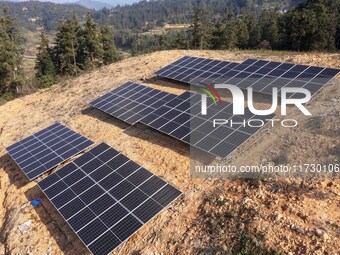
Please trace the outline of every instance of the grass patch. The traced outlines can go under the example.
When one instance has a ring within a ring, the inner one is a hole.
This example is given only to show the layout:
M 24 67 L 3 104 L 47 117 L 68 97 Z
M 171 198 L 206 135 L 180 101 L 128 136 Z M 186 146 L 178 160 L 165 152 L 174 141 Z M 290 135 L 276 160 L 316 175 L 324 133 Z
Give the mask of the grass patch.
M 286 153 L 282 153 L 280 154 L 276 157 L 272 159 L 273 163 L 276 165 L 281 165 L 289 163 L 289 161 L 288 157 Z
M 307 121 L 306 128 L 307 128 L 311 130 L 317 129 L 321 129 L 323 127 L 324 121 L 322 117 L 320 116 L 317 116 L 309 118 L 308 123 Z

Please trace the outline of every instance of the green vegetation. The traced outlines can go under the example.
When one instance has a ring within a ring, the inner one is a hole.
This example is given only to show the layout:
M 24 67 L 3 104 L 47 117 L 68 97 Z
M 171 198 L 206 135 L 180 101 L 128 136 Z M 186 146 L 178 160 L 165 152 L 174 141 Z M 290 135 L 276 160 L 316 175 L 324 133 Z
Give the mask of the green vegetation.
M 217 3 L 213 0 L 206 2 L 202 0 L 197 4 L 185 1 L 178 3 L 174 0 L 161 2 L 157 1 L 147 3 L 143 2 L 130 6 L 112 9 L 111 11 L 105 9 L 94 14 L 99 23 L 105 22 L 118 28 L 115 40 L 118 47 L 129 50 L 134 54 L 142 54 L 159 50 L 182 49 L 256 49 L 294 51 L 333 51 L 340 49 L 340 0 L 309 0 L 287 11 L 281 8 L 252 8 L 258 1 L 247 1 L 243 5 L 241 1 L 237 1 L 237 5 L 231 1 L 223 1 L 221 9 L 216 9 Z M 141 33 L 162 24 L 170 23 L 172 22 L 191 24 L 190 28 L 178 29 L 169 29 L 162 33 L 146 34 Z M 176 3 L 178 13 L 170 8 Z M 164 6 L 164 10 L 160 10 L 156 6 Z M 162 18 L 158 15 L 166 10 Z M 125 11 L 123 16 L 118 10 Z M 297 3 L 302 1 L 294 1 L 289 4 Z M 138 14 L 132 11 L 140 10 Z M 154 10 L 159 10 L 155 15 Z M 128 13 L 132 15 L 127 18 Z M 282 2 L 280 6 L 285 6 Z
M 54 77 L 54 73 L 58 75 L 75 75 L 84 70 L 89 70 L 100 66 L 104 64 L 108 64 L 118 60 L 118 54 L 114 44 L 113 33 L 109 27 L 105 26 L 100 31 L 97 25 L 93 20 L 89 12 L 86 16 L 86 20 L 83 26 L 80 26 L 75 13 L 71 19 L 60 21 L 52 51 L 48 47 L 43 37 L 41 43 L 44 47 L 44 54 L 38 54 L 37 63 L 37 77 L 41 76 L 40 66 L 42 62 L 50 62 L 52 59 L 55 69 L 42 74 L 42 76 Z
M 101 30 L 101 42 L 103 46 L 103 62 L 105 65 L 110 64 L 118 60 L 118 55 L 117 50 L 114 43 L 114 36 L 112 31 L 108 26 L 104 26 Z
M 22 85 L 22 75 L 21 68 L 22 54 L 23 50 L 21 44 L 21 39 L 14 21 L 13 17 L 10 16 L 8 8 L 4 8 L 3 13 L 0 17 L 0 99 L 7 99 L 11 98 Z
M 45 35 L 43 31 L 41 34 L 41 40 L 40 44 L 38 48 L 38 52 L 36 62 L 35 68 L 36 70 L 36 76 L 38 83 L 38 87 L 43 88 L 47 87 L 51 85 L 55 82 L 56 78 L 56 74 L 55 67 L 53 61 L 53 53 L 49 46 L 49 42 Z
M 71 18 L 74 12 L 78 17 L 83 18 L 89 10 L 79 5 L 71 4 L 57 4 L 49 2 L 30 1 L 20 2 L 12 2 L 0 1 L 0 9 L 3 9 L 5 6 L 9 8 L 11 16 L 16 19 L 17 24 L 20 28 L 31 31 L 35 31 L 39 28 L 43 27 L 47 32 L 51 31 L 56 30 L 61 19 L 67 19 Z
M 276 10 L 264 10 L 258 17 L 244 9 L 237 15 L 233 12 L 229 10 L 226 16 L 218 15 L 211 19 L 212 14 L 209 14 L 209 8 L 202 2 L 194 11 L 190 29 L 181 32 L 182 39 L 180 47 L 175 44 L 160 45 L 160 41 L 164 41 L 164 38 L 169 41 L 175 41 L 171 38 L 179 35 L 175 33 L 169 34 L 157 35 L 151 35 L 147 40 L 152 42 L 138 53 L 143 53 L 161 49 L 166 49 L 183 48 L 200 49 L 256 49 L 279 50 L 304 51 L 332 51 L 340 48 L 340 0 L 308 0 L 305 4 L 301 4 L 295 8 L 290 10 L 286 13 L 281 13 Z
M 109 27 L 105 26 L 100 30 L 97 25 L 93 20 L 89 12 L 86 16 L 86 21 L 82 27 L 79 23 L 75 12 L 71 19 L 61 20 L 54 40 L 53 47 L 49 47 L 49 41 L 43 31 L 41 34 L 35 64 L 36 73 L 33 81 L 26 81 L 28 88 L 31 82 L 35 88 L 45 88 L 54 84 L 60 76 L 71 75 L 77 75 L 84 70 L 89 70 L 119 60 L 118 53 L 114 44 L 113 33 Z M 0 15 L 0 99 L 3 101 L 10 99 L 17 94 L 20 90 L 24 82 L 21 62 L 23 54 L 22 40 L 18 31 L 14 18 L 8 14 L 8 8 L 4 8 L 2 17 Z
M 323 127 L 324 121 L 322 117 L 323 116 L 312 116 L 314 117 L 310 117 L 306 125 L 307 128 L 312 130 L 317 129 L 319 129 Z
M 147 31 L 152 28 L 166 23 L 175 24 L 188 24 L 192 22 L 193 11 L 197 6 L 197 2 L 201 6 L 205 6 L 204 10 L 213 17 L 222 16 L 222 18 L 226 18 L 229 11 L 235 14 L 241 13 L 244 10 L 257 16 L 261 13 L 263 9 L 275 9 L 280 10 L 294 6 L 305 1 L 306 0 L 226 0 L 222 1 L 218 0 L 177 0 L 155 1 L 147 1 L 146 0 L 130 5 L 120 6 L 110 9 L 105 8 L 94 13 L 94 18 L 100 24 L 107 24 L 114 25 L 116 30 L 142 30 Z

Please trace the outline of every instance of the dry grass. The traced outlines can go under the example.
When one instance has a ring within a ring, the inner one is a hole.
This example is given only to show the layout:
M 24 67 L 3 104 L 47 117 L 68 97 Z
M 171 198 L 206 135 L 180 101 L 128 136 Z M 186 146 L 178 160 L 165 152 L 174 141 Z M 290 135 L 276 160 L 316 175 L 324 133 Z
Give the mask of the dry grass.
M 276 52 L 248 51 L 164 51 L 130 58 L 54 86 L 14 100 L 0 106 L 0 225 L 5 225 L 7 209 L 19 207 L 28 200 L 42 195 L 35 182 L 28 183 L 5 151 L 5 147 L 57 121 L 61 122 L 98 143 L 104 141 L 157 175 L 162 177 L 186 193 L 193 190 L 182 202 L 178 203 L 172 208 L 163 212 L 128 241 L 121 254 L 218 254 L 244 254 L 274 252 L 286 254 L 336 254 L 339 250 L 339 205 L 340 183 L 337 179 L 323 179 L 305 182 L 301 187 L 300 181 L 283 179 L 246 182 L 241 180 L 204 180 L 190 178 L 189 169 L 189 148 L 182 143 L 143 126 L 131 126 L 88 107 L 88 103 L 95 98 L 130 80 L 140 82 L 152 87 L 178 94 L 185 91 L 188 87 L 152 78 L 154 71 L 184 55 L 191 55 L 233 61 L 242 61 L 249 57 L 333 67 L 340 67 L 339 54 L 304 54 Z M 309 121 L 296 112 L 292 112 L 292 117 L 300 118 L 302 125 L 299 129 L 289 130 L 278 127 L 250 147 L 236 154 L 231 160 L 233 165 L 256 164 L 271 161 L 276 155 L 272 150 L 279 151 L 290 148 L 286 156 L 290 162 L 330 162 L 338 156 L 329 152 L 340 143 L 336 132 L 340 124 L 338 115 L 330 114 L 339 110 L 339 101 L 334 100 L 340 92 L 339 86 L 325 87 L 322 93 L 311 102 L 309 109 L 315 117 L 323 114 L 323 124 L 318 135 L 303 127 Z M 29 206 L 20 212 L 17 219 L 13 221 L 15 227 L 6 231 L 6 244 L 0 244 L 0 254 L 29 254 L 47 254 L 52 250 L 52 254 L 89 254 L 85 248 L 48 201 L 43 197 L 43 205 L 35 210 Z M 22 236 L 16 227 L 29 219 L 33 219 L 32 228 L 26 236 Z M 314 233 L 316 228 L 326 232 L 325 238 Z M 220 193 L 209 200 L 210 194 L 215 194 L 217 187 Z M 208 223 L 216 217 L 216 222 Z M 305 234 L 298 233 L 301 228 Z

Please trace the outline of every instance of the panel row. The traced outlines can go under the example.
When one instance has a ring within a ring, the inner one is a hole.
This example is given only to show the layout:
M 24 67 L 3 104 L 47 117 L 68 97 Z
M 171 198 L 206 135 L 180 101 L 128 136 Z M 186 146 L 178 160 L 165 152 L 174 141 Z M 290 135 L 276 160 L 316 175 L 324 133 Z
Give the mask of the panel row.
M 247 124 L 250 119 L 257 119 L 265 124 L 276 115 L 273 114 L 264 116 L 256 116 L 251 113 L 248 108 L 245 108 L 245 116 L 233 116 L 232 104 L 226 102 L 223 107 L 214 105 L 213 101 L 208 99 L 208 115 L 201 115 L 200 95 L 190 92 L 186 92 L 174 99 L 164 106 L 156 110 L 141 120 L 142 123 L 173 137 L 201 150 L 222 158 L 226 157 L 252 136 L 260 130 L 261 126 L 252 127 Z M 221 119 L 229 123 L 234 122 L 233 126 L 220 126 L 214 127 L 213 119 Z
M 108 254 L 166 207 L 182 193 L 172 186 L 106 144 L 102 143 L 50 176 L 41 181 L 38 185 L 92 254 Z
M 151 112 L 155 109 L 159 107 L 175 97 L 175 95 L 131 82 L 127 82 L 129 83 L 124 84 L 118 88 L 106 94 L 90 103 L 90 105 L 112 116 L 120 119 L 130 124 L 134 124 L 138 122 L 142 117 Z
M 83 151 L 94 143 L 92 141 L 59 123 L 56 123 L 6 148 L 9 154 L 16 163 L 28 178 L 30 181 L 38 177 L 42 174 L 50 170 L 75 155 Z
M 266 94 L 271 94 L 274 87 L 278 88 L 278 92 L 282 87 L 296 87 L 305 88 L 314 94 L 319 90 L 339 73 L 340 69 L 326 68 L 320 67 L 277 62 L 252 59 L 247 60 L 242 63 L 236 63 L 200 58 L 186 56 L 163 68 L 156 72 L 157 75 L 179 81 L 195 85 L 212 84 L 229 84 L 238 86 L 243 89 L 250 87 L 255 91 Z M 291 97 L 295 96 L 292 93 Z

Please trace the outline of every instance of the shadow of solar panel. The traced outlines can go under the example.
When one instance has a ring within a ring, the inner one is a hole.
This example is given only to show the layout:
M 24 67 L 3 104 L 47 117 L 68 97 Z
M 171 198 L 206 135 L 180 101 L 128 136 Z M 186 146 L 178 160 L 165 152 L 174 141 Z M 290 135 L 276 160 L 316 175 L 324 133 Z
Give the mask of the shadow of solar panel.
M 161 106 L 167 103 L 167 102 L 175 97 L 175 95 L 162 91 L 135 83 L 129 82 L 124 84 L 112 91 L 95 100 L 90 103 L 91 106 L 100 110 L 110 115 L 130 124 L 134 124 L 136 123 L 147 114 Z
M 52 169 L 73 156 L 83 151 L 95 143 L 59 123 L 56 123 L 6 148 L 6 149 L 11 157 L 25 174 L 30 181 L 38 177 L 44 173 Z
M 125 241 L 145 224 L 164 209 L 182 193 L 166 182 L 140 166 L 106 144 L 102 143 L 83 155 L 73 162 L 56 172 L 38 183 L 40 188 L 91 253 L 97 255 L 108 254 Z M 100 165 L 91 163 L 100 161 Z

